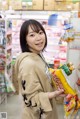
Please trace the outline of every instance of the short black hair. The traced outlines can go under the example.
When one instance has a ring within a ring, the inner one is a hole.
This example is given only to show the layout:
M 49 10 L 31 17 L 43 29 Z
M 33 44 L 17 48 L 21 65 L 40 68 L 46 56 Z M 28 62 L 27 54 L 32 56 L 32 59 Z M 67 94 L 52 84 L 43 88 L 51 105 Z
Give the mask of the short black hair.
M 43 26 L 42 27 L 41 23 L 33 19 L 29 19 L 31 20 L 26 20 L 22 25 L 20 31 L 20 44 L 22 52 L 31 52 L 29 49 L 28 45 L 27 44 L 26 37 L 28 33 L 29 25 L 31 27 L 33 31 L 37 32 L 37 33 L 41 30 L 44 32 L 45 36 L 46 39 L 44 40 L 46 40 L 45 45 L 43 49 L 44 50 L 47 45 L 47 36 Z

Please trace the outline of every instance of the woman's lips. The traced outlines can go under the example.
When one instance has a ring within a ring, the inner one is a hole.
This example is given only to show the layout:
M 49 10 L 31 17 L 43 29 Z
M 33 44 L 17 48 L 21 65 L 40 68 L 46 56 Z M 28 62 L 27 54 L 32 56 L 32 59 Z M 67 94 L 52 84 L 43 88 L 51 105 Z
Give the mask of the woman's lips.
M 35 44 L 38 46 L 42 46 L 43 44 L 43 42 Z

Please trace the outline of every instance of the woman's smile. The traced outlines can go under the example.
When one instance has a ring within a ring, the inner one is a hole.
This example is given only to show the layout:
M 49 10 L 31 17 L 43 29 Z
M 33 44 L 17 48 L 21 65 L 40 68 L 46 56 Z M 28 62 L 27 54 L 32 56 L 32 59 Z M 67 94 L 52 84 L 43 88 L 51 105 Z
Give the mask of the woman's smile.
M 44 49 L 45 43 L 45 35 L 43 31 L 41 29 L 38 33 L 34 31 L 33 31 L 29 25 L 29 32 L 26 38 L 27 39 L 27 43 L 29 47 L 30 51 L 37 53 L 39 53 Z
M 38 46 L 41 47 L 43 46 L 43 42 L 40 42 L 35 44 Z

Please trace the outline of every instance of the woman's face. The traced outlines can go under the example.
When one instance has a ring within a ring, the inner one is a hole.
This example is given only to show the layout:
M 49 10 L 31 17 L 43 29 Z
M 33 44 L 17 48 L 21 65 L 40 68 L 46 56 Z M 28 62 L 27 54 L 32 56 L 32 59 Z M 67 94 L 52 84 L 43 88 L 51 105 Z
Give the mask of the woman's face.
M 43 31 L 41 29 L 38 33 L 34 31 L 33 31 L 29 25 L 28 34 L 26 37 L 26 40 L 29 47 L 29 49 L 30 51 L 38 54 L 38 52 L 39 54 L 41 50 L 42 51 L 45 45 L 45 41 L 46 43 L 45 39 L 45 35 Z

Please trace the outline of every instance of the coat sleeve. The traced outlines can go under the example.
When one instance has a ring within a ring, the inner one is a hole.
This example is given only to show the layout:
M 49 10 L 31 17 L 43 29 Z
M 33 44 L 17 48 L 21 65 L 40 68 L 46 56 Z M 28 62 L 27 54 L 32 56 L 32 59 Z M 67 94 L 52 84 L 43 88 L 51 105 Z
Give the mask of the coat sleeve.
M 21 82 L 22 86 L 22 93 L 24 97 L 25 104 L 28 104 L 28 106 L 33 106 L 31 107 L 37 106 L 35 107 L 40 108 L 44 110 L 44 112 L 52 111 L 52 106 L 48 97 L 48 93 L 43 91 L 43 89 L 39 80 L 39 78 L 35 71 L 35 68 L 31 68 L 31 69 L 27 75 L 26 72 L 27 69 L 24 70 L 22 74 L 22 84 Z M 29 101 L 30 103 L 31 104 L 28 103 Z

